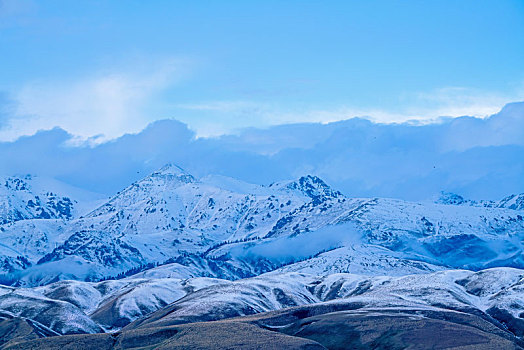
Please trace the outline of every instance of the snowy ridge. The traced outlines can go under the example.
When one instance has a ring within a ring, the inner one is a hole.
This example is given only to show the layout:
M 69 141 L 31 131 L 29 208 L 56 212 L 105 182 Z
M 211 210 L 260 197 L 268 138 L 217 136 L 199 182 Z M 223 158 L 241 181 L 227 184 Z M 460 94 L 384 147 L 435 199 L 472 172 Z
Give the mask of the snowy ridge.
M 501 208 L 507 208 L 515 210 L 524 210 L 524 193 L 520 193 L 522 194 L 515 195 L 511 195 L 507 197 L 506 197 L 499 202 L 497 206 Z
M 524 310 L 524 270 L 508 268 L 497 268 L 475 272 L 460 270 L 453 270 L 395 277 L 389 276 L 368 276 L 352 274 L 332 274 L 324 276 L 316 276 L 308 274 L 275 272 L 252 278 L 235 281 L 205 278 L 184 279 L 162 278 L 145 279 L 135 276 L 117 281 L 91 282 L 63 281 L 36 288 L 19 288 L 3 287 L 0 291 L 0 309 L 16 316 L 30 318 L 61 334 L 72 333 L 88 333 L 119 329 L 136 320 L 134 327 L 143 323 L 154 322 L 149 326 L 157 326 L 206 321 L 254 314 L 307 304 L 349 302 L 371 309 L 382 309 L 403 307 L 424 310 L 446 309 L 484 315 L 504 324 L 517 336 L 522 337 L 524 333 L 524 323 L 520 320 Z M 17 307 L 21 302 L 25 303 L 23 308 Z
M 32 286 L 65 279 L 94 281 L 125 276 L 160 265 L 182 278 L 202 276 L 235 279 L 254 276 L 280 268 L 284 271 L 307 271 L 314 274 L 346 272 L 352 273 L 401 275 L 453 268 L 480 269 L 499 266 L 524 267 L 521 242 L 524 234 L 524 220 L 522 212 L 513 208 L 519 198 L 506 199 L 504 205 L 484 206 L 406 202 L 401 200 L 379 198 L 363 199 L 346 197 L 315 176 L 305 176 L 296 180 L 264 186 L 259 186 L 220 176 L 209 176 L 199 180 L 175 165 L 167 166 L 134 183 L 85 216 L 67 220 L 34 218 L 14 221 L 1 225 L 0 266 L 4 273 L 1 279 L 4 284 Z
M 438 204 L 459 205 L 467 205 L 472 206 L 504 208 L 516 210 L 524 210 L 524 193 L 518 194 L 513 194 L 508 196 L 504 198 L 499 201 L 487 200 L 476 201 L 474 200 L 466 199 L 460 195 L 454 193 L 448 192 L 441 192 L 440 197 L 434 202 Z
M 4 224 L 22 220 L 33 219 L 60 219 L 67 220 L 85 213 L 84 211 L 97 204 L 103 197 L 97 194 L 87 192 L 52 179 L 45 178 L 29 175 L 22 176 L 0 177 L 0 224 Z

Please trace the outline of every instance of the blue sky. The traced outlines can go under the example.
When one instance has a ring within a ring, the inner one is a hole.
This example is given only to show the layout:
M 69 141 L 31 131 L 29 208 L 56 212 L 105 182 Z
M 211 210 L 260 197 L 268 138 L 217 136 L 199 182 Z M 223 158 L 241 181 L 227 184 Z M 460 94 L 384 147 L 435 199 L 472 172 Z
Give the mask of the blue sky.
M 385 122 L 413 119 L 430 120 L 439 116 L 486 115 L 495 113 L 506 103 L 524 99 L 524 2 L 520 0 L 474 1 L 206 1 L 50 1 L 0 0 L 0 141 L 6 141 L 58 126 L 77 136 L 79 140 L 104 141 L 129 132 L 137 132 L 153 121 L 168 118 L 183 121 L 200 136 L 219 135 L 247 127 L 260 127 L 293 122 L 326 122 L 345 119 L 358 115 Z

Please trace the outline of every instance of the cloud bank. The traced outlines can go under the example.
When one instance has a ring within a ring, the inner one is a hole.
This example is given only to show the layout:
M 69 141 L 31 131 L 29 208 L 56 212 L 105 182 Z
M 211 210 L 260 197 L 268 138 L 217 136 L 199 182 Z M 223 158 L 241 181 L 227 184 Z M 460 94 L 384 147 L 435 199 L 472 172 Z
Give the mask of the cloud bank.
M 438 123 L 421 125 L 405 123 L 395 124 L 382 124 L 356 118 L 327 124 L 309 123 L 283 125 L 264 129 L 248 129 L 239 134 L 212 138 L 200 138 L 183 123 L 173 120 L 156 121 L 138 133 L 125 135 L 114 140 L 95 145 L 75 145 L 70 142 L 76 137 L 59 128 L 44 131 L 10 142 L 0 142 L 0 174 L 8 175 L 29 173 L 55 178 L 86 189 L 110 195 L 168 162 L 179 164 L 198 177 L 213 174 L 229 176 L 253 183 L 265 184 L 309 174 L 316 174 L 347 195 L 355 197 L 379 196 L 421 200 L 431 198 L 441 191 L 455 192 L 474 199 L 499 199 L 511 193 L 524 193 L 524 103 L 507 104 L 501 112 L 484 119 L 468 117 L 442 120 Z

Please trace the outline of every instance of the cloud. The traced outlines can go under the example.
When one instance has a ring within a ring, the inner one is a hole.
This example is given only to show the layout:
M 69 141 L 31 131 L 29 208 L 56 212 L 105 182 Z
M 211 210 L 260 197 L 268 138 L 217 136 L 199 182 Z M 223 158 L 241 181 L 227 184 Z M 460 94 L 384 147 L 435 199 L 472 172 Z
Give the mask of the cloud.
M 23 135 L 30 135 L 39 130 L 50 129 L 57 126 L 76 136 L 74 142 L 98 143 L 141 130 L 150 122 L 172 116 L 185 123 L 201 137 L 215 137 L 227 134 L 238 134 L 248 127 L 263 128 L 292 123 L 329 123 L 359 117 L 379 123 L 433 123 L 444 117 L 454 118 L 466 115 L 485 117 L 496 112 L 508 101 L 524 98 L 524 89 L 516 89 L 508 95 L 460 87 L 447 87 L 427 92 L 403 93 L 398 96 L 398 102 L 390 108 L 381 108 L 362 106 L 331 106 L 327 108 L 317 108 L 313 102 L 300 106 L 287 105 L 282 102 L 237 100 L 208 100 L 188 102 L 168 101 L 165 92 L 169 91 L 188 76 L 195 66 L 195 58 L 150 58 L 134 59 L 124 64 L 67 80 L 37 80 L 26 83 L 20 88 L 9 93 L 16 106 L 3 116 L 4 121 L 0 126 L 0 140 L 13 140 Z
M 299 120 L 313 122 L 320 122 L 324 123 L 338 121 L 354 117 L 359 117 L 380 123 L 392 123 L 415 122 L 427 123 L 436 122 L 443 117 L 455 118 L 465 116 L 484 118 L 498 112 L 510 101 L 517 101 L 524 100 L 524 88 L 521 87 L 509 94 L 505 94 L 462 87 L 444 87 L 427 92 L 405 93 L 399 95 L 398 106 L 389 109 L 348 106 L 344 106 L 331 110 L 315 110 L 308 112 L 303 115 L 289 114 L 284 119 L 295 122 Z
M 12 114 L 13 103 L 12 102 L 8 97 L 7 93 L 3 92 L 0 91 L 0 128 L 4 126 L 5 125 Z
M 524 100 L 524 88 L 515 89 L 512 93 L 504 94 L 461 87 L 446 87 L 427 92 L 403 93 L 398 96 L 398 102 L 392 108 L 382 108 L 359 106 L 336 106 L 328 108 L 317 108 L 313 106 L 307 106 L 291 108 L 281 104 L 265 102 L 224 100 L 208 101 L 176 105 L 176 108 L 194 113 L 183 113 L 181 120 L 187 123 L 196 131 L 199 137 L 214 137 L 226 134 L 238 134 L 244 128 L 253 127 L 257 128 L 296 123 L 330 123 L 358 117 L 380 123 L 406 123 L 419 124 L 438 123 L 441 118 L 456 118 L 464 116 L 471 116 L 483 118 L 496 113 L 509 101 Z
M 231 254 L 236 257 L 251 258 L 257 259 L 264 258 L 282 263 L 287 263 L 309 257 L 319 252 L 328 250 L 351 244 L 355 244 L 362 243 L 362 236 L 353 223 L 345 223 L 337 225 L 324 227 L 311 232 L 302 232 L 296 236 L 290 238 L 286 237 L 278 238 L 255 245 L 244 245 L 232 249 Z
M 82 140 L 89 138 L 93 141 L 100 142 L 115 138 L 127 132 L 138 132 L 153 120 L 147 114 L 147 107 L 158 93 L 182 79 L 187 72 L 189 65 L 187 61 L 172 59 L 162 60 L 135 65 L 143 69 L 116 70 L 94 73 L 85 78 L 57 81 L 32 81 L 13 93 L 13 98 L 16 102 L 16 106 L 6 124 L 0 131 L 0 140 L 13 140 L 22 135 L 31 135 L 39 130 L 48 129 L 59 126 Z
M 442 120 L 438 123 L 424 124 L 402 123 L 382 124 L 358 118 L 325 124 L 309 123 L 282 125 L 261 129 L 250 128 L 238 134 L 212 138 L 200 138 L 184 124 L 173 120 L 156 121 L 139 133 L 126 135 L 104 143 L 90 145 L 82 144 L 70 145 L 74 136 L 58 128 L 19 139 L 13 142 L 0 142 L 0 174 L 33 174 L 54 177 L 74 185 L 98 192 L 112 194 L 168 162 L 176 163 L 197 177 L 213 174 L 229 176 L 252 183 L 267 184 L 311 174 L 319 176 L 335 188 L 352 197 L 369 197 L 376 196 L 419 200 L 430 199 L 441 191 L 455 192 L 472 199 L 500 199 L 508 194 L 524 192 L 524 103 L 509 104 L 499 113 L 485 119 L 468 117 Z
M 446 87 L 423 93 L 415 93 L 413 97 L 420 107 L 410 108 L 410 114 L 417 114 L 426 115 L 433 119 L 437 117 L 449 117 L 472 116 L 484 118 L 496 113 L 505 105 L 510 101 L 518 101 L 524 99 L 524 89 L 520 87 L 516 89 L 511 93 L 505 94 L 462 87 Z M 409 99 L 409 97 L 404 98 Z
M 172 107 L 179 110 L 180 120 L 188 124 L 191 128 L 197 132 L 198 137 L 215 137 L 227 134 L 234 134 L 240 132 L 244 129 L 250 127 L 266 127 L 271 125 L 266 118 L 274 112 L 270 104 L 261 102 L 236 100 L 225 100 L 223 101 L 203 101 L 195 103 L 187 103 L 177 104 Z
M 204 111 L 208 111 L 229 112 L 242 110 L 256 108 L 260 108 L 261 105 L 253 102 L 243 101 L 212 101 L 208 102 L 204 102 L 196 104 L 181 104 L 177 105 L 178 108 L 191 110 Z

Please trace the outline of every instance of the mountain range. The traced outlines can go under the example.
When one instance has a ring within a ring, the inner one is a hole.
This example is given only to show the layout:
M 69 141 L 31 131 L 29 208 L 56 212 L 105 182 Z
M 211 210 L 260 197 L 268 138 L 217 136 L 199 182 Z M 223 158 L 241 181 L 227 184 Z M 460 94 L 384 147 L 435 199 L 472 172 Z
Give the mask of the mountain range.
M 352 329 L 353 340 L 365 349 L 373 342 L 399 348 L 424 336 L 413 328 L 412 317 L 424 318 L 430 327 L 443 327 L 451 332 L 442 336 L 452 338 L 452 329 L 471 333 L 471 339 L 484 339 L 463 346 L 520 348 L 524 331 L 523 267 L 524 194 L 511 194 L 500 200 L 468 200 L 457 194 L 444 193 L 435 201 L 413 202 L 388 198 L 352 198 L 333 188 L 317 176 L 308 175 L 263 186 L 215 174 L 198 178 L 170 163 L 108 198 L 53 180 L 33 175 L 5 177 L 0 188 L 0 273 L 0 335 L 5 348 L 80 346 L 69 342 L 67 334 L 98 334 L 80 339 L 93 345 L 107 334 L 118 344 L 128 338 L 141 345 L 150 329 L 162 329 L 172 335 L 159 337 L 159 343 L 206 342 L 185 327 L 199 321 L 206 332 L 227 332 L 225 320 L 240 316 L 236 322 L 251 332 L 268 332 L 288 345 L 335 348 L 349 339 L 333 337 L 334 346 L 320 336 L 327 328 L 307 326 L 307 317 L 320 317 L 313 324 L 335 324 Z M 364 332 L 354 324 L 378 317 L 397 318 L 406 326 L 393 336 L 387 329 Z M 292 317 L 284 328 L 276 319 Z M 188 335 L 187 340 L 174 340 L 180 332 Z

